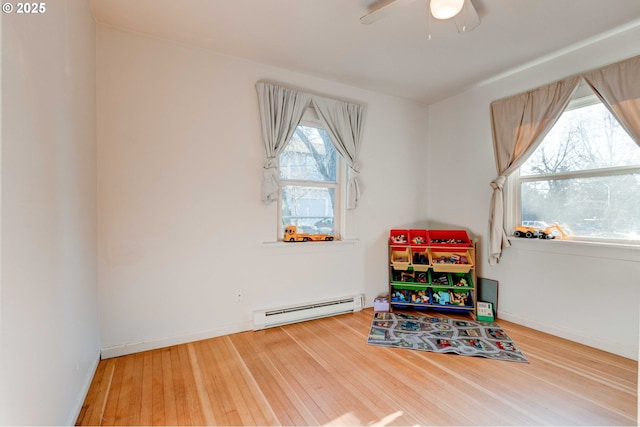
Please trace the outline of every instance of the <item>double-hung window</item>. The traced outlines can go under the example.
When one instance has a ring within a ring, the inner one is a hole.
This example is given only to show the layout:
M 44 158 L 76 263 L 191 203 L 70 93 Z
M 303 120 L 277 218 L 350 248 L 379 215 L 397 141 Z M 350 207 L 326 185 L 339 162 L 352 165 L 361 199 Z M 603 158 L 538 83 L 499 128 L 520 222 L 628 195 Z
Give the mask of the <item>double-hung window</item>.
M 327 133 L 315 116 L 313 108 L 309 107 L 303 119 L 296 129 L 293 136 L 279 157 L 280 183 L 278 234 L 282 240 L 284 227 L 295 224 L 300 232 L 330 234 L 339 238 L 341 213 L 341 159 Z
M 635 244 L 640 243 L 640 148 L 625 131 L 609 111 L 586 86 L 580 86 L 569 105 L 546 137 L 518 171 L 511 176 L 509 182 L 513 201 L 511 215 L 512 226 L 520 223 L 550 225 L 558 223 L 572 239 L 592 241 L 612 241 Z

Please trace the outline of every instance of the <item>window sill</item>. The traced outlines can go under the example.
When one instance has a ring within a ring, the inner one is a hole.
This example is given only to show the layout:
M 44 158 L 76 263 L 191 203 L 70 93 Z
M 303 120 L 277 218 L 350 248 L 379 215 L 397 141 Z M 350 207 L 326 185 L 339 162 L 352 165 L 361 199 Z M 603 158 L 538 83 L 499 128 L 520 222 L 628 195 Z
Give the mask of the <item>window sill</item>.
M 344 239 L 340 240 L 328 241 L 292 242 L 275 241 L 273 242 L 262 242 L 261 245 L 263 248 L 267 248 L 275 250 L 279 252 L 296 253 L 334 252 L 348 249 L 359 243 L 359 239 Z
M 561 240 L 557 239 L 549 240 L 518 238 L 509 236 L 511 247 L 520 250 L 553 253 L 587 257 L 622 260 L 625 261 L 640 262 L 640 245 L 626 244 L 621 244 L 602 242 L 590 242 L 570 240 Z

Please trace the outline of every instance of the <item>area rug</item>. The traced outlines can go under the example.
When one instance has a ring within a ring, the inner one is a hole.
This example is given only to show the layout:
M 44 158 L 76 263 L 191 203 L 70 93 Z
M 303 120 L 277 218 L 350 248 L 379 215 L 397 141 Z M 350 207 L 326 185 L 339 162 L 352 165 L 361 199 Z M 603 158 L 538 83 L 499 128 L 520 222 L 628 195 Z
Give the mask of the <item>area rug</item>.
M 491 359 L 528 363 L 527 359 L 501 327 L 495 323 L 461 320 L 442 317 L 418 316 L 400 313 L 375 312 L 368 338 L 367 343 L 373 345 L 417 350 L 440 353 L 451 353 L 466 356 L 479 356 Z

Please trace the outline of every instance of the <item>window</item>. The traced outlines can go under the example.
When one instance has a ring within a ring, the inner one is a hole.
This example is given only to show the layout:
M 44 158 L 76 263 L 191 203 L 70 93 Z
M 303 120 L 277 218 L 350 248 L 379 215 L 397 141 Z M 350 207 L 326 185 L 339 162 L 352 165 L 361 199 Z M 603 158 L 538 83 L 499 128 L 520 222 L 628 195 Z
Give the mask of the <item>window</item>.
M 559 224 L 573 239 L 580 240 L 601 241 L 640 242 L 640 148 L 625 131 L 614 117 L 592 92 L 585 97 L 582 85 L 565 111 L 537 149 L 510 179 L 516 202 L 512 216 L 513 224 Z
M 305 233 L 322 233 L 337 236 L 340 229 L 341 161 L 326 131 L 315 121 L 304 118 L 279 158 L 280 173 L 279 224 L 278 235 L 282 238 L 284 228 L 288 225 L 294 225 Z

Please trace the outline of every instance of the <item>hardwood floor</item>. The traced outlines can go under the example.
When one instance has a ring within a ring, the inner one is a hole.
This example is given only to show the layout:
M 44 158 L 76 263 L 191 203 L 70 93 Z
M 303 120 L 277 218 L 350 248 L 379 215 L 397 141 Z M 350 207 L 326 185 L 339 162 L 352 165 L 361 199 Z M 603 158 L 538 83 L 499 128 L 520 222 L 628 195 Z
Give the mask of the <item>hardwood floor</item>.
M 77 425 L 468 425 L 637 425 L 637 362 L 500 320 L 500 324 L 530 360 L 528 364 L 371 346 L 366 344 L 373 311 L 369 309 L 360 312 L 254 332 L 247 332 L 101 361 L 78 419 Z

